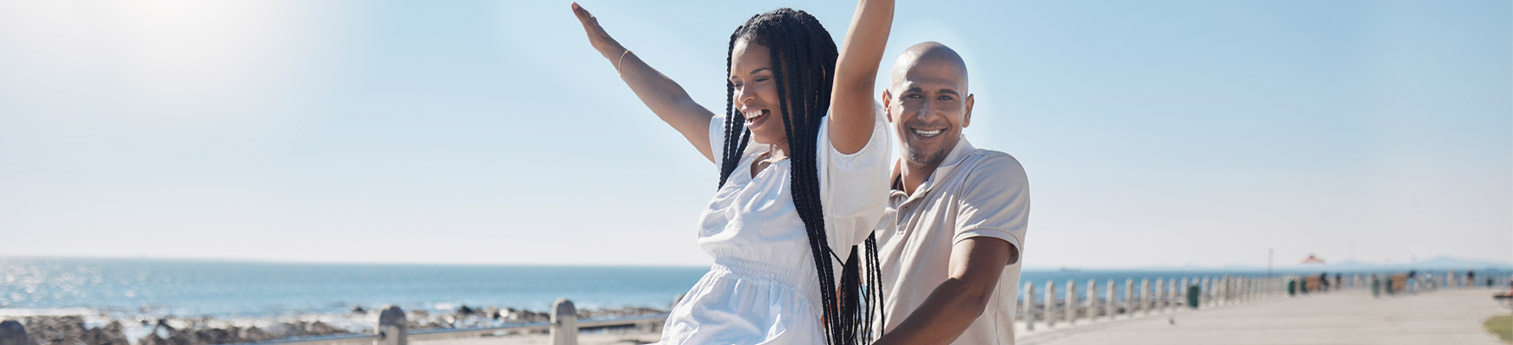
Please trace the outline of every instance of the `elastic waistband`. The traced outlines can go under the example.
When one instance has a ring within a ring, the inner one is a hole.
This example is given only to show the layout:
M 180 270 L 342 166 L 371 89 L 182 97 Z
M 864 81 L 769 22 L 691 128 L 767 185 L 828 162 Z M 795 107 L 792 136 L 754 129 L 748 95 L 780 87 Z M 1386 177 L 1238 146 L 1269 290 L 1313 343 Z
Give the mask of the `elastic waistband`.
M 716 258 L 713 269 L 718 270 L 727 270 L 734 274 L 746 277 L 774 280 L 801 290 L 808 288 L 813 288 L 817 286 L 817 273 L 812 263 L 802 262 L 798 265 L 785 265 L 747 260 L 733 257 Z

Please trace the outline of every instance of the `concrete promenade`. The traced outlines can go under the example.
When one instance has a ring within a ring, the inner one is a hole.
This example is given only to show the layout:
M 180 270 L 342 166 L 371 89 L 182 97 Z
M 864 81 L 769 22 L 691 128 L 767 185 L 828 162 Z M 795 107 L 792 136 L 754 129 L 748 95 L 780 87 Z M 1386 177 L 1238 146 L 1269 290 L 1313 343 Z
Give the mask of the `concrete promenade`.
M 1016 343 L 1022 345 L 1146 344 L 1174 345 L 1191 344 L 1213 345 L 1236 344 L 1254 345 L 1329 344 L 1389 344 L 1496 345 L 1505 344 L 1483 329 L 1482 324 L 1487 317 L 1511 313 L 1490 298 L 1498 289 L 1447 289 L 1402 296 L 1373 299 L 1368 291 L 1354 290 L 1281 299 L 1203 310 L 1191 310 L 1170 314 L 1080 324 L 1076 326 L 1021 333 Z

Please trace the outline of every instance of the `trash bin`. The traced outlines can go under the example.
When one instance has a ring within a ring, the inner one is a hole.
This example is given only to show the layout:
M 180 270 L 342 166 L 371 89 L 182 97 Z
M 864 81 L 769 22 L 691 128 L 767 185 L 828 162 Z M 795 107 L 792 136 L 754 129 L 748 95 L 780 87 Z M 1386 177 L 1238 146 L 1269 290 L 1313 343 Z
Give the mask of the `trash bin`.
M 1297 291 L 1297 285 L 1298 281 L 1295 279 L 1293 279 L 1288 281 L 1287 289 L 1289 297 L 1295 295 Z
M 1199 309 L 1199 300 L 1201 293 L 1201 288 L 1197 285 L 1190 285 L 1187 290 L 1187 301 L 1189 306 L 1193 309 Z

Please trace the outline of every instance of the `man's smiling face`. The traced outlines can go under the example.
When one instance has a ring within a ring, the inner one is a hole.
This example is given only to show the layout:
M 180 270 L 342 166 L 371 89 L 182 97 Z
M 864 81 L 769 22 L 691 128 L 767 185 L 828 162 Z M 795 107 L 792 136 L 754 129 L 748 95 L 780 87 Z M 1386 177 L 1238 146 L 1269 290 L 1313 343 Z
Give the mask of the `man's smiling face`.
M 911 165 L 938 166 L 959 140 L 962 129 L 969 126 L 974 99 L 967 91 L 967 72 L 959 56 L 948 48 L 937 43 L 929 42 L 909 48 L 895 65 L 891 86 L 884 94 L 886 113 L 905 149 L 904 157 Z

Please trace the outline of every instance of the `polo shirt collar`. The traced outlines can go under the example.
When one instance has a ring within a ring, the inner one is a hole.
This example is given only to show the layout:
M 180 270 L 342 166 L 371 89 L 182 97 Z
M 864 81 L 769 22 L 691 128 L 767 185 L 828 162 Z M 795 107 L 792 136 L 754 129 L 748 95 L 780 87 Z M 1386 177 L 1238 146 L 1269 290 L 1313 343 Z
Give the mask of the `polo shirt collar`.
M 955 145 L 941 163 L 932 173 L 915 191 L 914 196 L 922 196 L 926 194 L 937 181 L 937 177 L 949 176 L 953 170 L 963 162 L 969 154 L 976 150 L 966 138 L 964 133 Z M 900 157 L 895 163 L 892 170 L 892 175 L 890 187 L 892 190 L 892 195 L 896 197 L 900 196 L 907 197 L 911 196 L 896 188 L 891 188 L 899 185 L 901 176 L 901 166 L 904 158 Z

